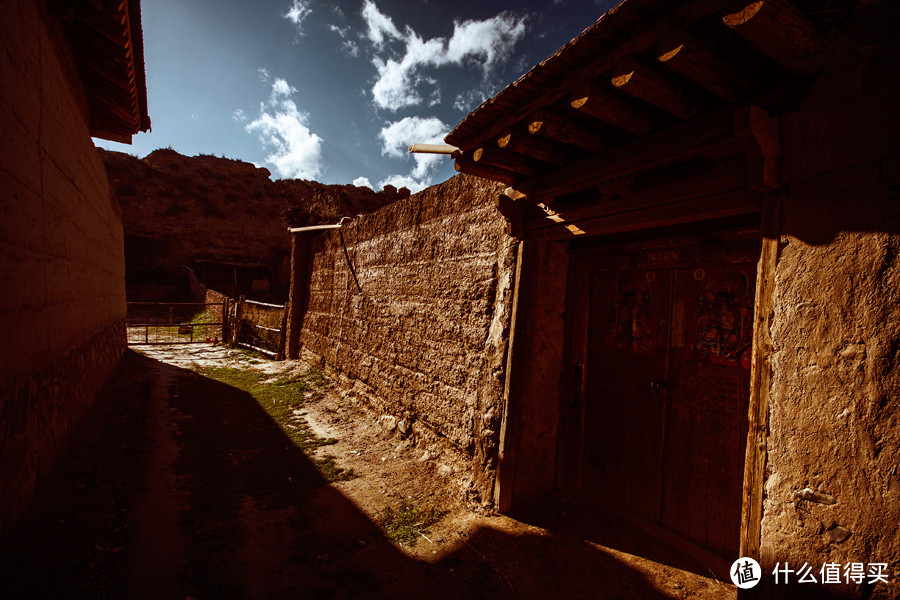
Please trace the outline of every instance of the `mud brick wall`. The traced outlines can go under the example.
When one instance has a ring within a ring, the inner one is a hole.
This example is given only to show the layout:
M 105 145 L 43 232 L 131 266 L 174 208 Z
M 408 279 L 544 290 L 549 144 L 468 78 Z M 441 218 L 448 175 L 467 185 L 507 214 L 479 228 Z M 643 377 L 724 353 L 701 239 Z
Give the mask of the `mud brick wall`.
M 900 104 L 900 53 L 894 29 L 900 15 L 897 7 L 886 4 L 866 12 L 863 26 L 855 33 L 863 54 L 836 55 L 835 63 L 816 81 L 799 111 L 782 119 L 783 163 L 783 226 L 775 278 L 767 464 L 760 561 L 769 574 L 778 562 L 797 568 L 807 561 L 819 580 L 819 570 L 825 563 L 888 563 L 886 585 L 771 586 L 762 597 L 797 597 L 801 591 L 818 598 L 897 598 L 900 594 L 900 314 L 900 141 L 897 108 Z
M 0 537 L 30 501 L 37 479 L 47 471 L 63 448 L 66 438 L 124 352 L 125 272 L 121 215 L 109 191 L 106 173 L 89 135 L 87 105 L 58 24 L 47 17 L 43 1 L 15 0 L 0 3 L 0 169 L 0 277 L 0 328 L 4 340 L 0 347 Z
M 309 300 L 300 337 L 304 355 L 319 359 L 354 385 L 353 392 L 404 433 L 440 436 L 473 462 L 467 492 L 472 500 L 490 501 L 495 471 L 515 259 L 515 240 L 505 235 L 505 223 L 493 204 L 502 187 L 473 177 L 462 175 L 348 223 L 340 230 L 319 235 L 313 240 Z M 357 287 L 346 261 L 340 236 L 342 232 L 361 291 Z

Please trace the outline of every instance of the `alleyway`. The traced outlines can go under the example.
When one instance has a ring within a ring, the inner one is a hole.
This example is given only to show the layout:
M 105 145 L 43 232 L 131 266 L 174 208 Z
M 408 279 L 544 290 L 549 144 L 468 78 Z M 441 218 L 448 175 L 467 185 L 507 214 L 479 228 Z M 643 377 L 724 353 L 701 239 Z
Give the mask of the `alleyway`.
M 216 599 L 235 598 L 734 598 L 734 588 L 679 567 L 677 555 L 617 524 L 599 521 L 585 522 L 578 506 L 558 505 L 543 508 L 522 522 L 504 517 L 448 515 L 425 546 L 411 551 L 387 540 L 371 518 L 372 512 L 337 486 L 324 481 L 314 465 L 248 393 L 181 367 L 129 351 L 86 422 L 77 430 L 66 457 L 40 489 L 38 499 L 0 556 L 2 598 Z M 354 490 L 385 475 L 362 472 Z

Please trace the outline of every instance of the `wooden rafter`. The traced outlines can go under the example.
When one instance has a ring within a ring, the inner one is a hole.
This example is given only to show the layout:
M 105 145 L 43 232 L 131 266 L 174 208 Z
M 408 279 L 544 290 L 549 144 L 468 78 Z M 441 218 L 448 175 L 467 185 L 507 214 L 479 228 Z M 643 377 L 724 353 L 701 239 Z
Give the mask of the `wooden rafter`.
M 606 145 L 602 137 L 584 125 L 552 112 L 545 110 L 540 110 L 532 114 L 527 121 L 529 133 L 537 135 L 593 153 L 603 150 Z
M 514 185 L 518 182 L 524 179 L 522 175 L 508 170 L 479 163 L 465 156 L 461 155 L 456 157 L 454 166 L 456 171 L 469 174 L 504 183 L 508 185 Z
M 652 23 L 639 31 L 625 42 L 594 58 L 580 63 L 578 68 L 563 75 L 558 82 L 545 92 L 521 106 L 510 111 L 504 118 L 484 127 L 477 137 L 450 142 L 456 145 L 463 144 L 470 147 L 486 140 L 496 138 L 504 128 L 508 128 L 511 124 L 525 119 L 536 110 L 543 108 L 569 95 L 572 89 L 586 81 L 595 79 L 607 73 L 622 60 L 640 53 L 659 44 L 663 37 L 671 28 L 674 22 L 689 26 L 720 11 L 722 4 L 721 0 L 694 0 L 673 13 Z M 478 116 L 478 110 L 472 116 Z
M 497 167 L 517 173 L 530 176 L 534 176 L 547 170 L 547 166 L 531 158 L 517 154 L 512 152 L 489 146 L 482 146 L 473 151 L 472 156 L 474 162 Z
M 819 70 L 827 60 L 829 47 L 827 40 L 805 16 L 792 4 L 785 0 L 759 0 L 742 3 L 740 9 L 726 14 L 723 19 L 724 23 L 745 38 L 759 50 L 792 72 L 798 75 L 809 75 Z
M 661 44 L 657 47 L 656 56 L 660 63 L 681 74 L 720 97 L 733 103 L 745 95 L 748 87 L 747 79 L 704 42 L 699 40 L 681 28 L 673 28 Z
M 595 118 L 641 136 L 648 133 L 652 130 L 652 124 L 650 119 L 645 113 L 592 83 L 588 82 L 578 87 L 570 96 L 570 106 L 574 109 Z
M 565 146 L 539 137 L 516 131 L 512 132 L 507 131 L 497 139 L 497 146 L 502 149 L 524 155 L 555 166 L 562 166 L 572 161 L 575 154 Z
M 576 192 L 610 178 L 619 177 L 641 170 L 661 167 L 679 163 L 689 158 L 724 148 L 739 147 L 739 142 L 734 133 L 734 117 L 731 111 L 722 112 L 671 128 L 545 174 L 522 182 L 514 187 L 529 197 L 529 201 L 538 201 L 543 198 L 565 195 Z
M 696 115 L 698 109 L 696 101 L 688 91 L 673 83 L 657 72 L 632 58 L 626 58 L 618 63 L 614 69 L 610 80 L 613 85 L 633 96 L 660 108 L 681 119 L 688 119 Z

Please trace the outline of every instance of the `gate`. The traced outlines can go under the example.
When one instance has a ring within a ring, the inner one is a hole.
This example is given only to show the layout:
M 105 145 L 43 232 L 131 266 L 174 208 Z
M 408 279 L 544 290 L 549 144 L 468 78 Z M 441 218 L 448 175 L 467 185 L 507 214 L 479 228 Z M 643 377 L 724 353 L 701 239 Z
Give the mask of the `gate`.
M 241 296 L 236 302 L 233 321 L 233 335 L 235 343 L 262 353 L 277 360 L 282 360 L 284 356 L 286 339 L 286 305 L 272 304 L 248 300 Z
M 225 341 L 227 330 L 223 316 L 228 314 L 227 300 L 222 303 L 167 303 L 133 302 L 127 303 L 126 329 L 128 345 L 153 344 L 186 344 L 213 341 Z

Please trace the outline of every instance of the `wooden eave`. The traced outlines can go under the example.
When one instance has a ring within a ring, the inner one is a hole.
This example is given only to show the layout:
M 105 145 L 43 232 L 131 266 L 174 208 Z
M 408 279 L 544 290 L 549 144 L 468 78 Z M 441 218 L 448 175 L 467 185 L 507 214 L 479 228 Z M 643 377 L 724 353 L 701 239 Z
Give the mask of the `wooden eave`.
M 83 83 L 90 111 L 91 136 L 129 143 L 133 134 L 151 129 L 148 111 L 142 33 L 140 0 L 77 0 L 61 9 L 56 7 L 58 17 L 62 15 L 69 39 L 70 46 Z
M 508 196 L 517 203 L 526 200 L 549 217 L 565 198 L 593 192 L 614 180 L 691 159 L 736 151 L 756 153 L 758 140 L 745 131 L 785 111 L 792 94 L 796 96 L 830 57 L 829 36 L 845 23 L 855 0 L 834 3 L 827 0 L 740 0 L 729 5 L 718 0 L 683 0 L 679 2 L 624 0 L 576 38 L 467 116 L 444 140 L 460 149 L 456 156 L 456 170 L 509 184 Z M 778 184 L 772 180 L 770 155 L 764 182 L 749 184 L 755 188 Z

